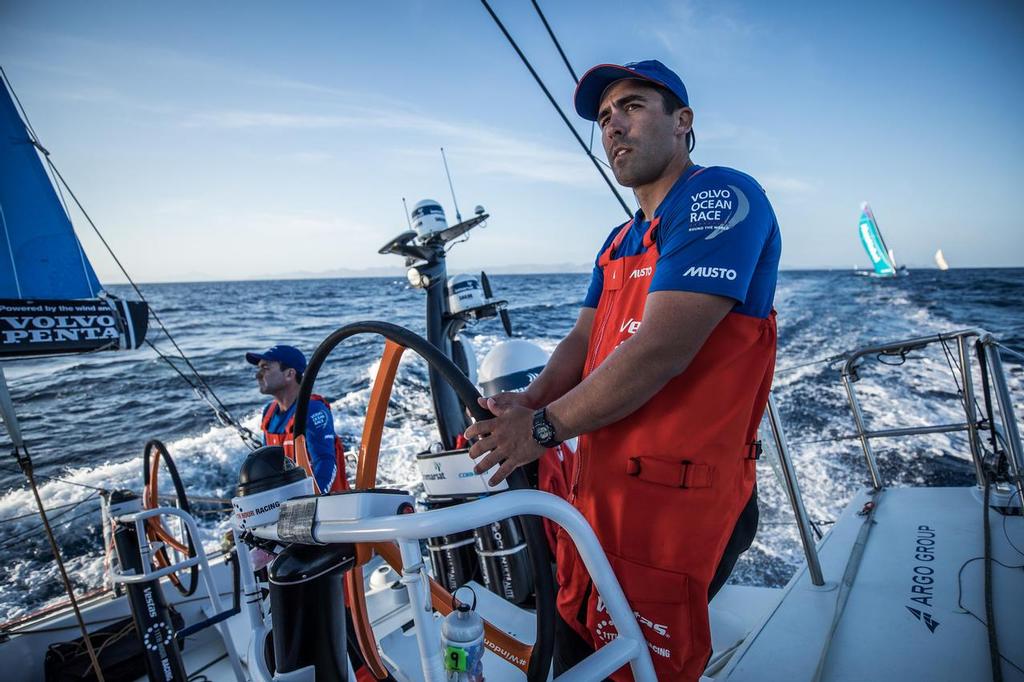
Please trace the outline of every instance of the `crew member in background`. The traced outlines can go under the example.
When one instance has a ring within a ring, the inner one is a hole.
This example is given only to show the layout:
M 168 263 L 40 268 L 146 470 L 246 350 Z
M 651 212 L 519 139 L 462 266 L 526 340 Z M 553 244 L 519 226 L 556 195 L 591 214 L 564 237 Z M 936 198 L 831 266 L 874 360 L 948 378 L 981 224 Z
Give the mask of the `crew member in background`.
M 313 477 L 317 493 L 321 494 L 348 489 L 345 471 L 344 449 L 340 439 L 335 435 L 332 415 L 327 401 L 319 395 L 311 395 L 306 423 L 305 437 L 309 458 L 298 462 L 294 440 L 294 427 L 296 404 L 303 372 L 306 367 L 306 358 L 297 348 L 286 345 L 276 345 L 261 353 L 245 353 L 246 360 L 257 367 L 256 377 L 260 393 L 272 396 L 273 400 L 263 410 L 261 426 L 265 445 L 280 445 L 291 460 L 305 469 Z
M 574 106 L 580 115 L 599 124 L 607 157 L 618 183 L 633 189 L 640 207 L 631 221 L 613 229 L 599 251 L 591 283 L 575 326 L 556 349 L 542 373 L 523 394 L 502 393 L 481 401 L 497 418 L 476 423 L 466 431 L 478 473 L 500 463 L 492 484 L 561 441 L 580 436 L 568 498 L 591 523 L 638 618 L 660 680 L 698 680 L 712 652 L 707 604 L 728 577 L 739 554 L 750 546 L 757 524 L 755 461 L 760 451 L 757 433 L 775 368 L 776 330 L 773 302 L 781 244 L 777 220 L 763 189 L 749 176 L 729 168 L 696 166 L 691 159 L 693 113 L 683 81 L 659 61 L 645 61 L 623 65 L 598 65 L 586 73 L 577 87 Z M 555 661 L 557 675 L 617 635 L 571 540 L 559 531 L 557 561 L 559 590 Z M 627 667 L 611 676 L 616 680 L 632 679 Z

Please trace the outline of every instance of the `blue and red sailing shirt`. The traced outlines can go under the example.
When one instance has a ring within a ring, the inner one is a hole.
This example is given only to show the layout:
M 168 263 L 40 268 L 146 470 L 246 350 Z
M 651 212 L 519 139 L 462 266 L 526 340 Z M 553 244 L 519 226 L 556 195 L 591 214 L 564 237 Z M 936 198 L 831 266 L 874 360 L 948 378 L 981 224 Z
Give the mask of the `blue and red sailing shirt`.
M 655 234 L 659 255 L 656 269 L 650 279 L 649 291 L 687 291 L 725 296 L 738 301 L 732 312 L 759 318 L 767 318 L 773 303 L 781 245 L 781 238 L 777 219 L 764 191 L 754 179 L 744 173 L 725 167 L 702 167 L 694 165 L 682 174 L 649 221 L 638 211 L 629 230 L 615 250 L 615 257 L 634 256 L 644 251 L 643 238 L 654 219 L 659 219 L 659 228 Z M 596 263 L 583 306 L 597 308 L 603 287 L 602 268 Z M 598 253 L 598 258 L 607 250 L 621 229 L 621 225 L 611 232 Z

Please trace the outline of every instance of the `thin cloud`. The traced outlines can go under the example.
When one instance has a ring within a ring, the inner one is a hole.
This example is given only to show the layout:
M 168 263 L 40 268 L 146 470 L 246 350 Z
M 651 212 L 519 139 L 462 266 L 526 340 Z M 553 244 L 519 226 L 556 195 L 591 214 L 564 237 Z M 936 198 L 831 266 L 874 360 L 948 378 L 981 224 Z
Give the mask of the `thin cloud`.
M 770 193 L 808 194 L 813 192 L 817 189 L 815 185 L 803 179 L 797 177 L 787 176 L 768 175 L 757 178 L 761 185 Z
M 235 130 L 270 129 L 303 131 L 333 129 L 345 129 L 363 132 L 373 129 L 399 131 L 416 134 L 425 139 L 442 141 L 446 147 L 458 148 L 466 164 L 474 166 L 473 173 L 516 177 L 533 181 L 553 182 L 574 187 L 589 187 L 593 182 L 591 175 L 582 171 L 583 156 L 576 152 L 553 150 L 548 144 L 521 137 L 514 137 L 503 131 L 471 125 L 458 125 L 411 111 L 395 111 L 382 113 L 378 110 L 353 108 L 341 113 L 328 114 L 255 111 L 210 111 L 191 115 L 182 122 L 186 127 L 208 127 Z M 403 147 L 403 153 L 408 154 L 408 147 Z
M 238 129 L 260 128 L 305 129 L 348 128 L 362 124 L 361 119 L 349 116 L 302 114 L 294 114 L 235 110 L 227 111 L 208 112 L 190 115 L 184 120 L 182 126 L 190 128 L 215 128 Z
M 734 48 L 744 45 L 756 32 L 755 26 L 740 21 L 735 13 L 730 13 L 717 3 L 680 2 L 669 7 L 668 17 L 660 16 L 654 24 L 659 27 L 653 31 L 654 38 L 669 52 L 678 56 L 701 56 L 703 61 L 712 63 L 727 59 L 734 55 Z

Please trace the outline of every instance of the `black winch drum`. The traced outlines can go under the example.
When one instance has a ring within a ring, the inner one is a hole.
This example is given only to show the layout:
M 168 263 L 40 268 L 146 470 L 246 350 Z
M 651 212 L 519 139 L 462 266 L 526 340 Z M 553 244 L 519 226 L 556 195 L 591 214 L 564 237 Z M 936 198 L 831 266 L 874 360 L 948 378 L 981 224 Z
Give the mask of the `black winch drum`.
M 427 543 L 436 576 L 450 592 L 476 578 L 492 591 L 517 604 L 528 602 L 533 592 L 533 583 L 524 534 L 518 519 L 508 519 L 485 527 L 440 537 L 429 538 Z M 473 474 L 474 461 L 468 456 L 468 450 L 464 448 L 446 451 L 418 453 L 417 460 L 426 493 L 425 506 L 429 509 L 441 508 L 507 489 L 506 483 L 490 488 L 486 485 L 486 475 Z
M 515 604 L 523 604 L 530 600 L 534 590 L 532 574 L 530 570 L 525 537 L 517 518 L 512 518 L 499 521 L 474 530 L 475 546 L 484 584 L 488 589 Z

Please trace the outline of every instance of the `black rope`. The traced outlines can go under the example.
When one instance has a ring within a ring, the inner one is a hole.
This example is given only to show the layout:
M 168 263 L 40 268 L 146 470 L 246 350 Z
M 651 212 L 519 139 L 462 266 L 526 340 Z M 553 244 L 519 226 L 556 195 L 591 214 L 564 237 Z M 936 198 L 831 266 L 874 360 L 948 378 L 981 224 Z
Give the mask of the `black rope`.
M 543 92 L 592 162 L 622 207 L 629 219 L 633 218 L 633 212 L 629 207 L 587 146 L 550 92 L 529 61 L 490 6 L 486 0 L 481 0 L 484 7 L 529 71 Z
M 991 386 L 988 368 L 988 363 L 986 355 L 988 351 L 979 339 L 976 343 L 976 351 L 979 361 L 979 365 L 982 384 L 982 395 L 985 408 L 985 417 L 984 421 L 988 423 L 990 434 L 990 442 L 993 453 L 1000 453 L 991 394 Z
M 89 634 L 87 629 L 57 543 L 42 502 L 33 474 L 33 467 L 28 449 L 22 442 L 21 449 L 15 448 L 14 455 L 22 469 L 31 489 L 45 530 L 45 534 L 63 583 L 88 652 L 91 664 L 95 672 L 98 682 L 104 682 L 105 679 Z
M 987 625 L 985 621 L 965 605 L 963 601 L 963 572 L 970 564 L 976 561 L 983 561 L 985 557 L 974 557 L 965 561 L 961 566 L 958 572 L 958 592 L 957 599 L 958 607 L 966 613 L 974 618 L 983 626 Z M 1024 674 L 1024 668 L 1005 656 L 999 653 L 999 658 L 1007 663 L 1020 672 Z M 1024 565 L 1009 565 L 1002 562 L 997 559 L 992 559 L 993 563 L 997 564 L 1005 568 L 1015 570 L 1024 569 Z
M 948 365 L 957 390 L 957 394 L 966 413 L 968 413 L 968 401 L 974 401 L 974 395 L 970 396 L 966 395 L 966 391 L 962 388 L 957 375 L 957 370 L 963 377 L 966 371 L 970 371 L 970 368 L 963 368 L 947 345 L 947 339 L 940 334 L 939 338 L 947 364 Z
M 986 625 L 993 682 L 1002 682 L 1002 675 L 994 610 L 992 587 L 992 569 L 991 530 L 989 522 L 989 506 L 992 480 L 990 472 L 986 472 L 982 512 L 984 547 L 984 598 L 987 624 Z
M 1024 558 L 1024 549 L 1018 547 L 1014 541 L 1011 538 L 1007 529 L 1007 520 L 1011 514 L 1007 513 L 1002 513 L 1002 528 L 1004 536 L 1009 546 L 1015 550 L 1019 554 Z M 1008 508 L 1012 507 L 1013 499 L 1019 495 L 1018 490 L 1015 490 L 1007 503 Z M 1022 509 L 1020 513 L 1024 514 L 1024 509 Z

